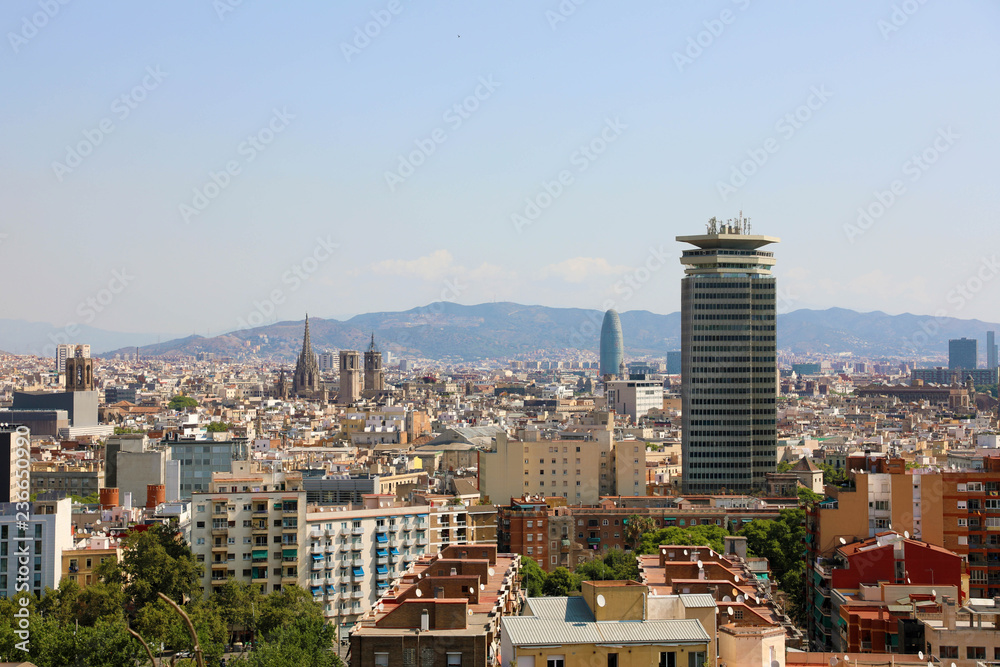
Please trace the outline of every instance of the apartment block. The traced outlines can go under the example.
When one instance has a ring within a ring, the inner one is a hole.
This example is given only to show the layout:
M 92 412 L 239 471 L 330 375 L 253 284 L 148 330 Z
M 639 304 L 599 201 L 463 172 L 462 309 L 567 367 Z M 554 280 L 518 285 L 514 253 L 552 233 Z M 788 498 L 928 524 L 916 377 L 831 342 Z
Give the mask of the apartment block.
M 420 560 L 381 597 L 376 607 L 367 612 L 351 634 L 350 664 L 355 667 L 388 667 L 392 665 L 419 665 L 423 667 L 484 667 L 496 665 L 501 653 L 501 622 L 519 610 L 520 590 L 518 573 L 520 562 L 516 555 L 498 553 L 495 545 L 448 546 L 438 554 Z
M 25 522 L 23 509 L 19 510 L 16 503 L 0 503 L 0 597 L 14 598 L 19 585 L 27 584 L 27 591 L 40 597 L 46 588 L 56 588 L 62 576 L 62 553 L 73 546 L 71 522 L 71 502 L 67 497 L 59 500 L 38 501 L 31 504 Z M 27 558 L 28 570 L 26 575 L 18 571 L 18 563 L 22 557 Z M 27 525 L 18 527 L 22 523 Z
M 537 432 L 523 431 L 521 440 L 509 440 L 504 432 L 497 434 L 493 451 L 481 453 L 479 459 L 479 478 L 480 494 L 493 502 L 502 504 L 525 495 L 561 496 L 569 503 L 596 504 L 602 495 L 641 495 L 645 493 L 645 444 L 639 441 L 613 441 L 611 430 L 591 430 L 581 435 L 580 439 L 563 439 L 557 440 L 531 439 Z

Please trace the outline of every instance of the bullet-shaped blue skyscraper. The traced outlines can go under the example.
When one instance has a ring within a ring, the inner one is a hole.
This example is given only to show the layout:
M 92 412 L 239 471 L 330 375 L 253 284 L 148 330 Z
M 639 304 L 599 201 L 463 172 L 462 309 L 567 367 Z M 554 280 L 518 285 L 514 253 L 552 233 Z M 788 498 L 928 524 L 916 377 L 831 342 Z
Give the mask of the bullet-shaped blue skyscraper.
M 623 340 L 621 324 L 619 316 L 614 309 L 606 311 L 603 321 L 600 340 L 600 377 L 619 375 L 620 367 L 623 362 Z

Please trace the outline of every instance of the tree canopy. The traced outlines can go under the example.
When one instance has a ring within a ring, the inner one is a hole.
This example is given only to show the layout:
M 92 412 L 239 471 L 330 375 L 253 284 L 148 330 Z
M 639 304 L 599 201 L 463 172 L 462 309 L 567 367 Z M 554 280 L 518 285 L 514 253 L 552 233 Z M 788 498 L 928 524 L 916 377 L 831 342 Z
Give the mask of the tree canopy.
M 182 394 L 178 394 L 171 398 L 170 402 L 168 404 L 168 408 L 175 410 L 180 410 L 197 407 L 199 402 L 193 398 Z

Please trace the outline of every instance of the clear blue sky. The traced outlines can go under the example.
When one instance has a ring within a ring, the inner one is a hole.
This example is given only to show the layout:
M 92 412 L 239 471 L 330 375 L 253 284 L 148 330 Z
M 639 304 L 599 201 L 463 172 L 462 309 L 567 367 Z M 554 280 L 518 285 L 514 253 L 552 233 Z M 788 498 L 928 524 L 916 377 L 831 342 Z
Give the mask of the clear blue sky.
M 893 2 L 604 2 L 470 3 L 245 1 L 226 13 L 227 2 L 87 3 L 52 4 L 54 16 L 44 16 L 45 1 L 0 4 L 0 137 L 0 242 L 6 267 L 5 316 L 126 331 L 219 333 L 268 314 L 283 319 L 411 308 L 443 298 L 468 304 L 496 299 L 559 306 L 678 311 L 680 234 L 698 233 L 709 216 L 751 215 L 755 231 L 782 237 L 775 249 L 786 308 L 831 306 L 1000 320 L 992 268 L 979 269 L 997 250 L 1000 8 L 995 2 L 902 2 L 914 13 L 893 15 Z M 880 212 L 876 190 L 895 200 L 865 228 L 857 225 L 859 206 Z M 762 164 L 741 184 L 731 172 L 754 153 Z M 411 174 L 398 163 L 420 144 L 426 147 Z M 532 221 L 527 197 L 548 205 Z M 926 150 L 934 164 L 907 163 Z

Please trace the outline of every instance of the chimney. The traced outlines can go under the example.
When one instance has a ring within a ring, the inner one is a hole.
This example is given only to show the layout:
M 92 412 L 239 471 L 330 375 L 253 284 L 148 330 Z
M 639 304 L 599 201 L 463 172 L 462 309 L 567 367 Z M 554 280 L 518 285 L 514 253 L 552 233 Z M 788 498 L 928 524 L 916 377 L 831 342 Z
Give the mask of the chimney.
M 944 596 L 942 606 L 942 618 L 944 627 L 946 630 L 953 631 L 956 629 L 956 621 L 957 611 L 954 599 L 948 596 Z

